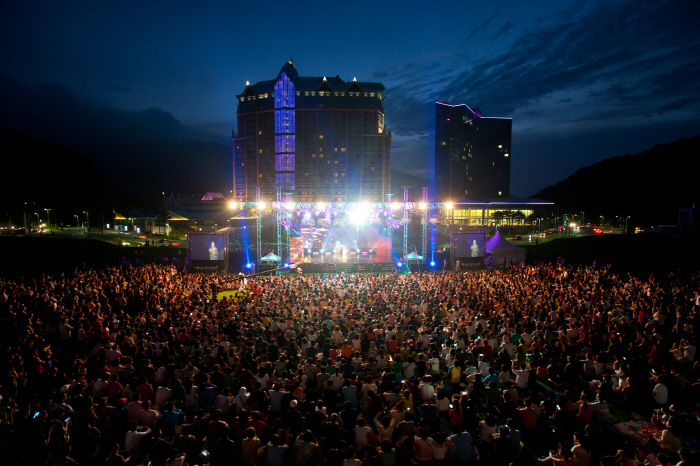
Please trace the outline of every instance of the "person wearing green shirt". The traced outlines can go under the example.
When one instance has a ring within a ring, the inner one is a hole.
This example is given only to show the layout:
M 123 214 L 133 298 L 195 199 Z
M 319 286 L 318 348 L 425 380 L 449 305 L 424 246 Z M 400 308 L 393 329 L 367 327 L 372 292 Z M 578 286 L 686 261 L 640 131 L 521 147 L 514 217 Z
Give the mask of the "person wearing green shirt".
M 394 371 L 396 380 L 401 380 L 402 378 L 403 365 L 400 359 L 400 358 L 397 357 L 393 364 Z
M 515 332 L 514 332 L 510 334 L 511 342 L 512 342 L 514 346 L 518 346 L 520 344 L 521 336 L 519 333 Z

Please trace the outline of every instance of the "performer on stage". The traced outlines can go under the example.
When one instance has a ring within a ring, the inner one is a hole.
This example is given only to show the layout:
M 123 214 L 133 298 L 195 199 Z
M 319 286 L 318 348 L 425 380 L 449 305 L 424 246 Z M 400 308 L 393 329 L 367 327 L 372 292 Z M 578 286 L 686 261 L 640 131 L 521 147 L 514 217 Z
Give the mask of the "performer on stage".
M 474 238 L 471 248 L 471 257 L 478 257 L 479 255 L 479 249 L 480 249 L 475 239 Z
M 216 247 L 214 242 L 211 242 L 211 246 L 209 249 L 210 260 L 218 260 L 218 250 Z

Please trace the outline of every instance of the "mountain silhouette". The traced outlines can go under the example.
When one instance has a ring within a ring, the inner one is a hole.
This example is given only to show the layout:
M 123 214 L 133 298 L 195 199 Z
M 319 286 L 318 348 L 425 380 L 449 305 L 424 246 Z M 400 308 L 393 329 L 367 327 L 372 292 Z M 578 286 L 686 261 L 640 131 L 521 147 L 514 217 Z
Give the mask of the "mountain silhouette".
M 536 193 L 531 197 L 556 202 L 561 214 L 577 214 L 585 211 L 585 218 L 595 223 L 595 218 L 601 215 L 608 219 L 630 216 L 636 225 L 677 224 L 678 208 L 689 207 L 700 200 L 700 185 L 697 180 L 697 169 L 692 168 L 693 161 L 700 152 L 700 135 L 661 145 L 657 144 L 653 148 L 637 154 L 628 154 L 604 160 L 578 170 L 567 178 Z

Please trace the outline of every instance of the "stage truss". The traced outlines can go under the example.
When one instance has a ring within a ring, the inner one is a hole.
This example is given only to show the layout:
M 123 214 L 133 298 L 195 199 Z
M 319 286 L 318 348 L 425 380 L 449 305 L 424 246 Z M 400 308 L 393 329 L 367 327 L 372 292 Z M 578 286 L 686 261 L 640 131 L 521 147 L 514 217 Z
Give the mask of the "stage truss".
M 422 221 L 421 232 L 421 241 L 423 258 L 427 261 L 428 233 L 428 223 L 431 210 L 451 209 L 452 205 L 448 203 L 429 203 L 429 188 L 422 187 L 422 202 L 416 203 L 410 201 L 410 187 L 406 186 L 403 190 L 403 203 L 391 202 L 391 194 L 387 195 L 388 202 L 382 203 L 369 203 L 365 202 L 349 203 L 293 202 L 291 193 L 283 193 L 281 187 L 276 187 L 276 199 L 273 203 L 262 200 L 260 187 L 256 187 L 256 202 L 233 202 L 233 208 L 253 210 L 256 214 L 256 229 L 257 263 L 260 264 L 262 244 L 262 216 L 271 214 L 275 216 L 275 224 L 277 255 L 281 257 L 283 263 L 288 261 L 288 257 L 284 255 L 283 246 L 283 231 L 286 237 L 284 243 L 289 253 L 291 220 L 297 213 L 316 213 L 325 212 L 330 214 L 347 213 L 357 210 L 361 210 L 370 214 L 386 213 L 388 219 L 398 214 L 402 218 L 403 238 L 402 250 L 404 259 L 409 255 L 408 246 L 408 232 L 412 215 L 419 215 Z

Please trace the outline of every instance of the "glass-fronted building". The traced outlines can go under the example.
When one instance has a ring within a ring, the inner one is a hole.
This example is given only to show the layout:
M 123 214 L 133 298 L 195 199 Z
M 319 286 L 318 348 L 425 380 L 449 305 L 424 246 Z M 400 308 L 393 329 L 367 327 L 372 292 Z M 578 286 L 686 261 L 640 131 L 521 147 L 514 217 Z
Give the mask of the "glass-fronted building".
M 300 77 L 291 58 L 282 68 L 275 79 L 246 85 L 242 94 L 238 95 L 238 130 L 233 132 L 233 191 L 236 201 L 255 201 L 256 187 L 260 186 L 263 200 L 275 199 L 276 186 L 281 186 L 284 193 L 291 193 L 296 202 L 384 202 L 390 192 L 391 156 L 391 133 L 385 128 L 384 87 L 381 83 L 351 81 L 347 82 L 339 77 Z
M 450 208 L 441 209 L 435 214 L 436 222 L 445 225 L 487 226 L 506 225 L 523 225 L 532 220 L 527 218 L 535 213 L 535 209 L 554 206 L 552 202 L 536 199 L 522 199 L 509 197 L 507 198 L 495 198 L 474 200 L 466 199 L 449 204 Z

